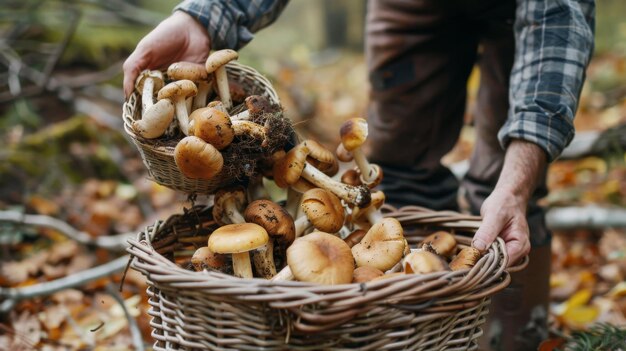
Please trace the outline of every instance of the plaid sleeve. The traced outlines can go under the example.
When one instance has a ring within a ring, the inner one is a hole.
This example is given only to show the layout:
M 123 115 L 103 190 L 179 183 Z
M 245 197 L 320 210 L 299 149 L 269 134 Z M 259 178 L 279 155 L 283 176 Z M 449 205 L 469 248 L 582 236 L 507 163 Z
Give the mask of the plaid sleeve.
M 186 12 L 199 21 L 207 30 L 211 39 L 211 45 L 213 49 L 221 49 L 228 48 L 238 50 L 251 41 L 255 32 L 271 24 L 279 16 L 289 0 L 185 0 L 175 7 L 174 11 L 178 10 Z
M 594 0 L 517 0 L 515 31 L 516 44 L 515 61 L 511 74 L 509 98 L 510 108 L 507 121 L 500 131 L 498 137 L 503 147 L 507 146 L 511 139 L 522 139 L 536 144 L 545 150 L 550 161 L 554 160 L 570 142 L 574 135 L 573 121 L 585 75 L 585 70 L 593 50 L 593 40 L 595 5 Z

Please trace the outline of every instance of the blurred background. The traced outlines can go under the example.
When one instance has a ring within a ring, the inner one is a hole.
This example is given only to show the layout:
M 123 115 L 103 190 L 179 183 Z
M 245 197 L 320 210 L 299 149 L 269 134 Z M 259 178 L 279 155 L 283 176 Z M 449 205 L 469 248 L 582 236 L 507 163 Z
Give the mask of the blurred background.
M 120 235 L 135 232 L 158 219 L 164 219 L 190 205 L 186 197 L 150 182 L 139 154 L 123 133 L 121 111 L 123 102 L 121 65 L 142 37 L 171 12 L 177 1 L 121 0 L 1 0 L 0 9 L 0 273 L 0 349 L 9 344 L 15 349 L 135 349 L 137 343 L 151 344 L 144 279 L 134 271 L 128 271 L 124 292 L 117 292 L 121 274 L 94 279 L 74 289 L 64 289 L 51 295 L 32 288 L 27 298 L 9 298 L 6 288 L 27 288 L 116 260 L 123 252 Z M 626 114 L 626 2 L 622 0 L 597 0 L 596 50 L 588 74 L 575 124 L 578 136 L 561 158 L 550 166 L 549 181 L 551 192 L 543 203 L 550 208 L 548 223 L 554 231 L 551 289 L 551 325 L 555 341 L 575 331 L 605 323 L 625 329 L 626 323 Z M 285 110 L 302 136 L 314 138 L 334 149 L 338 141 L 338 128 L 345 119 L 365 115 L 369 87 L 363 55 L 364 0 L 292 1 L 275 24 L 258 33 L 254 41 L 240 52 L 240 60 L 268 77 L 276 87 Z M 468 83 L 469 97 L 462 139 L 443 161 L 461 176 L 475 140 L 472 125 L 473 101 L 481 76 L 475 69 Z M 15 225 L 16 213 L 45 215 L 38 226 Z M 54 219 L 75 227 L 74 240 L 67 239 L 69 230 Z M 117 264 L 111 271 L 120 272 L 124 265 Z

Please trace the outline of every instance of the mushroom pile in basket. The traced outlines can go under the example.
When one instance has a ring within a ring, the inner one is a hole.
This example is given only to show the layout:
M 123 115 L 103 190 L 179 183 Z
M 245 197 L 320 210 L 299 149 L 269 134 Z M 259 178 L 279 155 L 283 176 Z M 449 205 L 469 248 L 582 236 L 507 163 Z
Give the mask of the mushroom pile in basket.
M 244 278 L 256 277 L 275 280 L 294 280 L 322 284 L 360 283 L 402 274 L 424 274 L 441 271 L 470 268 L 479 260 L 480 254 L 476 249 L 458 244 L 451 233 L 440 231 L 431 234 L 416 247 L 411 248 L 405 239 L 401 224 L 395 218 L 384 218 L 380 210 L 385 198 L 383 192 L 371 190 L 383 179 L 380 167 L 367 161 L 360 148 L 367 136 L 367 122 L 361 118 L 353 118 L 343 124 L 340 131 L 342 142 L 334 153 L 313 140 L 305 140 L 289 150 L 274 153 L 272 165 L 265 170 L 263 175 L 288 192 L 286 201 L 278 203 L 272 201 L 260 191 L 239 186 L 221 189 L 215 194 L 212 212 L 213 219 L 219 226 L 209 236 L 207 247 L 198 248 L 191 259 L 192 267 L 199 271 L 206 269 L 219 271 Z M 340 162 L 354 162 L 357 166 L 341 175 L 337 174 Z

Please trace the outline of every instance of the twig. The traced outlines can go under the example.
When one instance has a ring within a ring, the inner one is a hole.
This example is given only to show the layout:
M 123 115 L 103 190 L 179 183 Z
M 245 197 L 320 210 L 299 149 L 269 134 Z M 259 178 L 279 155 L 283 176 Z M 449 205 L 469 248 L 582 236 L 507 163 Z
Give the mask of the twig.
M 0 222 L 6 222 L 44 227 L 53 229 L 70 238 L 84 245 L 91 245 L 113 251 L 124 251 L 127 245 L 126 242 L 127 239 L 135 236 L 135 233 L 127 233 L 110 236 L 104 236 L 93 238 L 85 232 L 76 229 L 65 222 L 56 218 L 44 215 L 36 215 L 26 214 L 16 211 L 0 211 Z
M 0 299 L 7 299 L 0 304 L 0 313 L 5 313 L 11 310 L 16 303 L 21 300 L 50 295 L 61 290 L 81 286 L 87 283 L 123 270 L 129 260 L 129 256 L 123 256 L 108 263 L 61 278 L 47 282 L 19 288 L 0 288 Z
M 626 210 L 619 208 L 608 208 L 596 206 L 586 206 L 582 207 L 558 207 L 550 208 L 546 214 L 546 223 L 549 229 L 566 229 L 583 228 L 596 229 L 616 227 L 622 228 L 626 228 Z
M 124 301 L 122 297 L 116 290 L 113 285 L 109 283 L 106 287 L 107 292 L 119 303 L 121 307 L 128 322 L 131 335 L 134 346 L 134 350 L 143 351 L 145 350 L 141 330 L 140 330 L 136 320 L 130 314 Z

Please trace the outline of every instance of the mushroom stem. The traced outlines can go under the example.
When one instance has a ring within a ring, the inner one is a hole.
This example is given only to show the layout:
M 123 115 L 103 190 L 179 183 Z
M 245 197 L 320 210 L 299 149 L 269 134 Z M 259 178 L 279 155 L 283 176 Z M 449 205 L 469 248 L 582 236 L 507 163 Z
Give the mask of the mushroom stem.
M 225 67 L 219 67 L 215 72 L 216 81 L 218 93 L 223 104 L 226 110 L 230 110 L 232 106 L 232 102 L 229 87 L 226 69 Z
M 257 273 L 266 279 L 271 279 L 277 274 L 276 269 L 274 262 L 274 258 L 273 254 L 274 246 L 271 238 L 264 247 L 258 249 L 253 252 L 253 260 Z
M 154 80 L 151 78 L 146 78 L 146 79 L 143 86 L 142 97 L 142 114 L 145 114 L 146 110 L 151 107 L 154 103 L 153 97 L 154 93 Z
M 333 193 L 341 199 L 359 207 L 365 207 L 371 201 L 371 195 L 369 190 L 367 187 L 361 186 L 356 187 L 338 182 L 332 179 L 325 174 L 306 162 L 302 173 L 302 177 L 319 187 L 323 188 Z
M 232 127 L 234 131 L 235 136 L 247 135 L 255 139 L 261 140 L 262 142 L 261 146 L 263 147 L 267 146 L 268 142 L 267 137 L 266 128 L 256 123 L 250 121 L 240 120 L 233 120 L 232 123 Z
M 312 226 L 312 224 L 307 217 L 308 216 L 302 216 L 297 219 L 294 223 L 295 229 L 295 234 L 296 238 L 301 236 L 304 232 L 305 231 Z
M 252 269 L 249 254 L 246 250 L 246 252 L 237 253 L 233 253 L 232 256 L 234 275 L 238 277 L 245 278 L 251 278 L 253 277 L 252 273 Z
M 365 182 L 369 183 L 376 179 L 376 168 L 372 167 L 365 156 L 361 148 L 355 148 L 352 152 L 354 160 L 358 167 L 360 171 L 362 177 Z
M 289 266 L 285 266 L 282 270 L 275 275 L 271 280 L 274 281 L 291 281 L 295 279 L 295 278 Z
M 372 225 L 377 223 L 383 220 L 383 216 L 379 209 L 375 208 L 375 206 L 370 206 L 366 211 L 365 215 L 368 220 Z
M 189 135 L 189 127 L 188 112 L 186 104 L 185 98 L 178 98 L 174 101 L 176 113 L 176 117 L 178 121 L 179 127 L 186 136 Z
M 249 120 L 250 118 L 250 114 L 249 110 L 245 110 L 231 117 L 231 120 L 235 121 L 236 120 Z
M 297 214 L 302 197 L 302 193 L 299 192 L 295 190 L 291 187 L 289 187 L 287 191 L 287 198 L 286 202 L 285 209 L 292 217 L 293 218 L 297 218 Z
M 195 110 L 201 108 L 206 107 L 207 98 L 210 90 L 210 86 L 208 82 L 204 81 L 202 81 L 197 83 L 198 88 L 198 92 L 194 99 L 193 98 L 192 110 Z
M 235 201 L 231 198 L 226 201 L 225 206 L 225 211 L 226 215 L 230 220 L 233 224 L 245 223 L 245 220 L 243 216 L 239 211 L 239 210 Z

